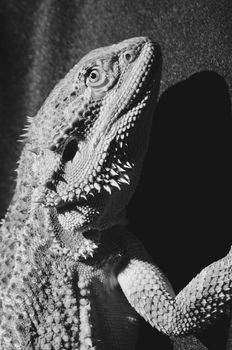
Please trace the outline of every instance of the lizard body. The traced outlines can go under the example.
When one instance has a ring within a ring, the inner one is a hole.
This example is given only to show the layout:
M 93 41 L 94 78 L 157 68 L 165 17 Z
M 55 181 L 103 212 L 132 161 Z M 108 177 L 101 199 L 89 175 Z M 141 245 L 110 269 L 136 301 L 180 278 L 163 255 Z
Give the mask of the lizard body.
M 147 38 L 140 37 L 126 40 L 116 45 L 91 51 L 59 82 L 34 118 L 30 118 L 25 137 L 25 145 L 19 161 L 15 193 L 1 228 L 0 321 L 0 350 L 121 349 L 134 349 L 136 341 L 136 333 L 139 315 L 145 318 L 150 324 L 169 336 L 178 336 L 192 333 L 209 322 L 225 309 L 231 299 L 231 250 L 226 257 L 203 269 L 176 297 L 167 279 L 156 266 L 140 242 L 124 228 L 124 210 L 137 184 L 148 142 L 151 123 L 158 92 L 161 67 L 161 55 L 159 46 Z

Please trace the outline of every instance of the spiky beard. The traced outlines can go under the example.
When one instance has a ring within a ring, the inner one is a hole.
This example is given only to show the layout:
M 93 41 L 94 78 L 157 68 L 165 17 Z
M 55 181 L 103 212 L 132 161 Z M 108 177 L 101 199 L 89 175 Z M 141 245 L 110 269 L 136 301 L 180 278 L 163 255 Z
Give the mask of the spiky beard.
M 110 143 L 107 152 L 103 152 L 104 156 L 100 158 L 94 172 L 89 177 L 89 181 L 75 189 L 75 195 L 72 196 L 72 200 L 67 201 L 57 206 L 57 216 L 60 223 L 65 230 L 75 230 L 82 232 L 94 228 L 103 229 L 118 223 L 120 210 L 123 210 L 119 204 L 116 213 L 109 218 L 109 223 L 106 219 L 100 224 L 99 218 L 106 210 L 109 201 L 113 201 L 115 193 L 119 191 L 123 188 L 123 191 L 129 191 L 130 180 L 134 171 L 134 163 L 131 161 L 133 152 L 128 152 L 128 144 L 136 142 L 135 136 L 133 134 L 134 130 L 139 123 L 140 116 L 146 106 L 151 91 L 147 90 L 145 97 L 133 108 L 120 118 L 114 126 L 116 135 Z

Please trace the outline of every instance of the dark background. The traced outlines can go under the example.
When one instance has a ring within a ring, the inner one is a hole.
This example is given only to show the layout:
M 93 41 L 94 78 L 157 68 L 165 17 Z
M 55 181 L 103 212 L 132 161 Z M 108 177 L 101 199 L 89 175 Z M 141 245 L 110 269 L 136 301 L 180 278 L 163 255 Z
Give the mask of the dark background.
M 177 292 L 183 288 L 189 280 L 205 266 L 226 254 L 230 246 L 231 220 L 231 128 L 232 50 L 232 1 L 205 0 L 191 1 L 177 0 L 115 1 L 73 0 L 0 0 L 0 216 L 3 217 L 10 200 L 15 176 L 13 171 L 21 148 L 16 141 L 26 120 L 26 115 L 34 116 L 54 85 L 85 53 L 97 47 L 114 43 L 132 36 L 148 35 L 160 44 L 163 52 L 163 69 L 160 98 L 154 119 L 150 145 L 141 180 L 135 195 L 128 208 L 129 227 L 142 241 L 157 263 L 167 275 Z M 224 349 L 226 338 L 228 321 L 222 319 L 208 331 L 203 332 L 198 336 L 211 349 Z M 169 350 L 169 340 L 143 323 L 138 348 L 145 349 L 147 345 Z

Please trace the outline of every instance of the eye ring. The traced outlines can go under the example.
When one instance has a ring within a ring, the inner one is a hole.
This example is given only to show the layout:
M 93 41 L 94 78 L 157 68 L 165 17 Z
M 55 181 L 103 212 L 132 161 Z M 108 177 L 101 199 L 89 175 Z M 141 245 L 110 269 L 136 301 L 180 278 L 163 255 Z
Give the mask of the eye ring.
M 95 68 L 91 70 L 88 76 L 88 81 L 91 83 L 95 83 L 99 81 L 100 77 L 100 73 L 98 69 Z
M 100 68 L 102 67 L 92 67 L 87 71 L 86 78 L 86 84 L 92 88 L 100 88 L 106 85 L 107 81 L 108 81 L 107 78 L 106 74 L 103 69 Z

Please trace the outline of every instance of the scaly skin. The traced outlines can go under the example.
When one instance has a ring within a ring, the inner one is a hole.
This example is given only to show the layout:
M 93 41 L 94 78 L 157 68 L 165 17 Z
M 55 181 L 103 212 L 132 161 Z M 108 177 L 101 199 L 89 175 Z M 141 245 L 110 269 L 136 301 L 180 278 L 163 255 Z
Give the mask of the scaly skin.
M 161 67 L 160 47 L 147 38 L 133 38 L 112 46 L 94 50 L 84 57 L 53 90 L 34 119 L 30 117 L 24 140 L 25 144 L 19 163 L 16 190 L 1 229 L 0 317 L 0 350 L 123 349 L 134 349 L 136 341 L 136 333 L 139 315 L 143 316 L 150 324 L 170 336 L 188 334 L 202 327 L 224 309 L 231 299 L 231 251 L 226 257 L 204 269 L 194 280 L 175 297 L 169 282 L 155 265 L 140 242 L 123 228 L 125 207 L 132 195 L 138 180 L 149 137 L 149 131 L 158 91 Z

